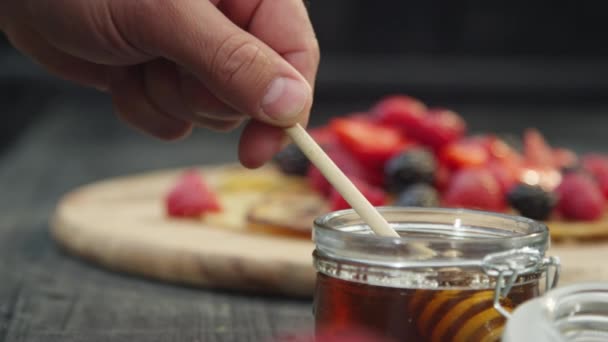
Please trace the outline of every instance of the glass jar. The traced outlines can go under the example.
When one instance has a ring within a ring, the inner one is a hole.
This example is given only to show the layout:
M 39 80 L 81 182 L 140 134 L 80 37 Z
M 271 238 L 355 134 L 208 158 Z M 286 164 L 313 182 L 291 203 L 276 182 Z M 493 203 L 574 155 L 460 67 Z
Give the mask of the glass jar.
M 608 341 L 608 283 L 583 283 L 568 286 L 550 291 L 540 298 L 534 299 L 517 308 L 507 324 L 503 338 L 503 342 L 533 341 L 538 342 L 545 342 Z
M 459 209 L 435 209 L 384 207 L 379 209 L 401 238 L 376 236 L 353 210 L 344 210 L 331 213 L 315 220 L 313 237 L 315 242 L 314 260 L 317 276 L 313 307 L 317 334 L 325 336 L 339 335 L 351 331 L 363 331 L 398 341 L 491 341 L 499 339 L 510 311 L 520 304 L 539 295 L 543 273 L 558 263 L 557 259 L 544 257 L 549 244 L 548 230 L 544 224 L 521 217 Z M 545 277 L 548 287 L 554 286 L 557 279 L 557 266 L 553 275 Z

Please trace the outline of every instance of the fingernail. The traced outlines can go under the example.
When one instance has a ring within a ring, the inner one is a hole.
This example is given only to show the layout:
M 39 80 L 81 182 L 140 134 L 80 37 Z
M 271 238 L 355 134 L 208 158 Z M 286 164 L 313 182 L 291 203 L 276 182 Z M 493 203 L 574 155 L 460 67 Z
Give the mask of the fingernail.
M 279 77 L 272 81 L 265 95 L 262 100 L 262 109 L 265 114 L 276 120 L 288 120 L 297 116 L 304 108 L 310 95 L 310 87 L 303 81 L 293 79 L 284 77 Z

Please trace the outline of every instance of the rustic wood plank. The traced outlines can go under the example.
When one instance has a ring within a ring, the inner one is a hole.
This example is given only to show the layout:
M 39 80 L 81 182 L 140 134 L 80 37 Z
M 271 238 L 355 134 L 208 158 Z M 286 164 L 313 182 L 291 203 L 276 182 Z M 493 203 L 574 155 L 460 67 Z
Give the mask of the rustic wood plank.
M 108 272 L 65 255 L 55 245 L 49 237 L 47 219 L 60 195 L 76 186 L 99 178 L 149 169 L 199 163 L 203 160 L 233 161 L 236 149 L 234 136 L 213 135 L 226 149 L 218 149 L 217 144 L 208 144 L 207 136 L 197 135 L 189 142 L 166 144 L 149 139 L 131 131 L 110 116 L 108 105 L 92 110 L 85 104 L 76 106 L 72 103 L 57 102 L 48 108 L 48 112 L 0 158 L 0 185 L 5 195 L 0 198 L 0 341 L 260 341 L 301 329 L 309 330 L 311 322 L 310 301 L 250 296 L 233 293 L 184 288 Z M 92 115 L 90 120 L 82 115 Z
M 67 257 L 55 248 L 49 248 L 36 265 L 30 265 L 26 272 L 20 273 L 21 279 L 11 279 L 12 287 L 2 285 L 2 299 L 9 298 L 2 307 L 3 333 L 8 341 L 69 340 L 77 340 L 84 336 L 91 336 L 91 341 L 111 339 L 152 340 L 151 335 L 159 336 L 159 341 L 166 340 L 184 341 L 195 340 L 199 335 L 201 341 L 255 341 L 268 340 L 277 335 L 304 328 L 308 330 L 310 326 L 310 301 L 242 295 L 234 293 L 185 288 L 147 281 L 104 271 L 82 262 Z M 27 263 L 23 260 L 18 263 L 25 267 Z M 11 274 L 2 268 L 1 274 Z

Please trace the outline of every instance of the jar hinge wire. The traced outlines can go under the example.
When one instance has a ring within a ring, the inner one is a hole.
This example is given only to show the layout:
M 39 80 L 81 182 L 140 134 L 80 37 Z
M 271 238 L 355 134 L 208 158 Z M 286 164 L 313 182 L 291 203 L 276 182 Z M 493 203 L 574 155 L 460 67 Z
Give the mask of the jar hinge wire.
M 545 291 L 555 288 L 559 280 L 560 272 L 560 265 L 559 258 L 554 256 L 546 257 L 542 257 L 539 251 L 525 246 L 524 248 L 505 252 L 490 254 L 485 257 L 483 261 L 483 267 L 488 275 L 496 277 L 496 283 L 493 301 L 493 305 L 496 310 L 507 319 L 511 316 L 510 312 L 501 304 L 500 299 L 506 297 L 510 292 L 515 283 L 520 276 L 537 272 L 546 273 L 545 280 Z

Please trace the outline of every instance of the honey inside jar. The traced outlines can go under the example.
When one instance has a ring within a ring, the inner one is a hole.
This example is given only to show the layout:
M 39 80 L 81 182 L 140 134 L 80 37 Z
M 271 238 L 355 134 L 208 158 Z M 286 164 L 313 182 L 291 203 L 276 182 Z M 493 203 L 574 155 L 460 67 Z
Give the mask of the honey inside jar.
M 346 331 L 369 331 L 381 336 L 397 341 L 498 341 L 507 321 L 493 306 L 494 290 L 455 290 L 405 289 L 367 285 L 337 279 L 321 274 L 318 278 L 316 291 L 315 320 L 316 330 L 326 335 L 334 333 L 339 334 Z M 514 286 L 506 298 L 501 298 L 502 305 L 509 310 L 529 299 L 538 296 L 538 283 L 534 281 Z
M 349 213 L 343 212 L 332 217 L 318 220 L 315 232 L 315 266 L 318 271 L 314 302 L 315 325 L 317 333 L 326 336 L 336 336 L 349 331 L 364 331 L 391 341 L 499 341 L 507 320 L 494 306 L 496 276 L 488 274 L 485 262 L 487 255 L 523 247 L 544 254 L 547 244 L 547 228 L 533 221 L 501 215 L 444 209 L 419 209 L 387 208 L 383 213 L 403 238 L 390 240 L 372 235 Z M 539 295 L 540 270 L 535 270 L 518 276 L 507 295 L 499 297 L 499 304 L 509 312 L 522 303 Z M 426 248 L 414 248 L 416 244 Z M 432 255 L 424 251 L 435 251 Z

